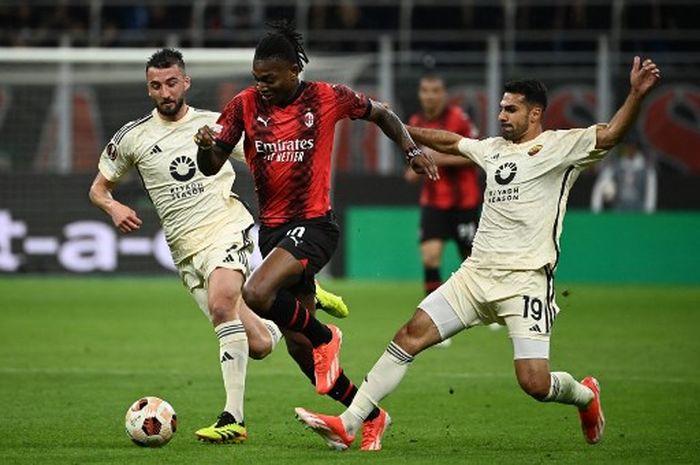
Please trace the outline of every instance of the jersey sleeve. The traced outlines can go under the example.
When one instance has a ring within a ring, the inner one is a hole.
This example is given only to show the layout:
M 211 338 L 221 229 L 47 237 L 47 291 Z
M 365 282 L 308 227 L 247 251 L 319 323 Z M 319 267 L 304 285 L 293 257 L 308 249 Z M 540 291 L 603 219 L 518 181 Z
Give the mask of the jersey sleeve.
M 351 119 L 365 118 L 369 114 L 372 104 L 370 98 L 363 94 L 355 91 L 345 85 L 335 83 L 332 87 L 335 98 L 337 121 L 347 117 Z
M 607 150 L 596 149 L 597 137 L 597 125 L 593 125 L 587 128 L 575 129 L 560 131 L 562 136 L 560 142 L 563 155 L 563 160 L 567 163 L 583 169 L 602 159 L 607 154 Z
M 121 131 L 120 129 L 112 138 L 101 153 L 98 165 L 99 172 L 109 181 L 114 182 L 127 173 L 134 163 L 134 156 L 130 141 L 128 134 L 124 137 L 118 137 Z
M 216 145 L 227 153 L 232 153 L 237 143 L 242 139 L 242 135 L 244 131 L 243 108 L 243 97 L 239 93 L 227 104 L 224 110 L 218 118 L 217 123 L 221 126 L 221 130 L 215 141 Z
M 485 163 L 487 144 L 488 139 L 486 140 L 480 140 L 463 137 L 458 144 L 458 148 L 461 153 L 482 168 L 485 168 Z
M 239 161 L 246 163 L 245 157 L 244 146 L 244 135 L 242 135 L 239 140 L 235 145 L 232 151 L 230 156 Z

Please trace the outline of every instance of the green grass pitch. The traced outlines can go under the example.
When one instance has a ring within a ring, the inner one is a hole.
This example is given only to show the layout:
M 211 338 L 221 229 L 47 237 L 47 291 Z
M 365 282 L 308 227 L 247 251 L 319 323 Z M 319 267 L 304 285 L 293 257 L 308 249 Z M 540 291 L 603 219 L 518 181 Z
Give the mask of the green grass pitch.
M 301 406 L 329 413 L 340 413 L 340 404 L 316 395 L 281 346 L 266 360 L 249 362 L 246 399 L 246 417 L 250 438 L 245 444 L 218 446 L 196 442 L 193 431 L 212 422 L 223 406 L 223 389 L 219 370 L 217 342 L 208 323 L 175 278 L 2 278 L 0 291 L 0 464 L 49 464 L 60 463 L 93 464 L 349 464 L 468 464 L 694 463 L 700 462 L 700 289 L 688 287 L 558 285 L 558 303 L 562 309 L 555 326 L 551 360 L 553 369 L 565 369 L 578 378 L 592 373 L 600 379 L 607 424 L 606 436 L 597 447 L 584 443 L 574 407 L 539 403 L 522 394 L 512 374 L 511 347 L 505 331 L 476 328 L 457 336 L 449 349 L 433 348 L 417 358 L 400 388 L 383 403 L 395 420 L 384 441 L 384 451 L 369 456 L 356 448 L 340 453 L 327 449 L 319 437 L 303 429 L 293 418 L 293 407 Z M 351 309 L 351 317 L 338 323 L 345 333 L 341 361 L 350 377 L 359 383 L 400 325 L 410 316 L 421 297 L 420 283 L 364 283 L 336 281 L 327 283 L 329 289 L 343 294 Z M 157 395 L 171 402 L 179 416 L 179 429 L 170 445 L 160 449 L 141 449 L 131 444 L 123 431 L 124 412 L 133 401 L 143 395 Z

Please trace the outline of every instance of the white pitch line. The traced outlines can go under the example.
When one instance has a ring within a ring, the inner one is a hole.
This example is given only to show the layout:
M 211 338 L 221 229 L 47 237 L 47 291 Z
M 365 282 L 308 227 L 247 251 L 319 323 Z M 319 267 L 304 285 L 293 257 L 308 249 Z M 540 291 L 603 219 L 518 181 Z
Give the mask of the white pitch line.
M 0 373 L 15 374 L 59 374 L 112 375 L 123 376 L 156 374 L 157 375 L 183 375 L 186 373 L 179 371 L 155 370 L 112 369 L 94 368 L 72 367 L 36 368 L 38 367 L 0 367 Z
M 34 374 L 57 375 L 65 374 L 84 375 L 108 375 L 117 376 L 152 375 L 175 376 L 208 376 L 213 373 L 208 372 L 202 372 L 171 370 L 154 370 L 114 369 L 94 368 L 72 367 L 50 367 L 46 368 L 28 367 L 0 367 L 0 374 Z M 300 374 L 295 371 L 266 371 L 262 372 L 256 372 L 254 376 L 297 376 Z

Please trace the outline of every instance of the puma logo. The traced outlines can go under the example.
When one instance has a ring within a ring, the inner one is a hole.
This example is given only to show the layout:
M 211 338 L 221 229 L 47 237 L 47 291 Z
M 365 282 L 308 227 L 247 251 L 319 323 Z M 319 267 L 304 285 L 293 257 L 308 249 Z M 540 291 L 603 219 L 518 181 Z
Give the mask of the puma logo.
M 271 118 L 270 117 L 266 118 L 260 117 L 262 116 L 257 116 L 256 120 L 260 122 L 266 127 L 267 127 L 269 122 Z

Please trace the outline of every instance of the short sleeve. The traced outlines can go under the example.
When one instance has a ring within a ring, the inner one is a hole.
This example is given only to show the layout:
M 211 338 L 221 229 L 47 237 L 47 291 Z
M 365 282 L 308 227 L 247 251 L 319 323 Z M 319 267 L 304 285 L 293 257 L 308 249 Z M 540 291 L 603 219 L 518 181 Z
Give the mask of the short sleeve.
M 222 128 L 216 139 L 216 145 L 229 154 L 233 151 L 237 143 L 239 142 L 244 131 L 243 108 L 243 97 L 239 93 L 227 104 L 224 110 L 218 118 L 217 122 Z
M 458 151 L 482 168 L 485 168 L 486 148 L 486 141 L 485 141 L 463 137 L 458 144 Z
M 585 168 L 602 159 L 606 155 L 607 150 L 596 149 L 597 137 L 597 124 L 586 128 L 557 131 L 557 134 L 562 134 L 559 142 L 563 157 L 566 163 L 575 165 L 579 168 Z
M 371 103 L 370 98 L 363 94 L 355 91 L 345 85 L 335 83 L 332 87 L 335 97 L 336 115 L 336 119 L 339 120 L 346 118 L 357 119 L 365 118 L 369 113 L 371 109 Z
M 112 182 L 116 181 L 124 175 L 133 166 L 134 158 L 130 145 L 128 137 L 124 139 L 116 136 L 120 133 L 117 132 L 103 150 L 100 156 L 98 167 L 101 174 L 107 179 Z
M 235 145 L 232 151 L 230 156 L 239 161 L 246 163 L 245 157 L 244 146 L 244 136 L 242 136 L 239 140 Z

